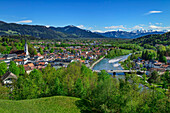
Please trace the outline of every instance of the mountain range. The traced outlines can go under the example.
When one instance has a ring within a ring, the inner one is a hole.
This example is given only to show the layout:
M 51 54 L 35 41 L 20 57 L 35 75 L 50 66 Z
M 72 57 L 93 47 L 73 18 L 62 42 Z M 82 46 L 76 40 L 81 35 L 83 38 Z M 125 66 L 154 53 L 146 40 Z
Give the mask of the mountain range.
M 137 38 L 148 35 L 153 34 L 163 34 L 169 31 L 165 30 L 161 31 L 147 30 L 136 30 L 129 32 L 125 31 L 121 31 L 117 30 L 119 31 L 111 31 L 103 33 L 95 32 L 96 33 L 109 38 L 127 38 L 128 39 Z
M 33 36 L 39 38 L 46 38 L 48 39 L 57 38 L 55 39 L 60 38 L 79 38 L 72 35 L 66 34 L 61 32 L 55 31 L 46 27 L 47 26 L 33 25 L 24 25 L 13 23 L 8 23 L 0 21 L 0 35 L 28 35 Z
M 49 27 L 50 29 L 64 33 L 79 37 L 80 38 L 104 38 L 106 37 L 99 34 L 95 33 L 94 33 L 89 30 L 87 30 L 81 29 L 75 26 L 71 25 L 64 27 Z
M 87 30 L 84 30 L 74 26 L 58 27 L 49 27 L 38 25 L 25 25 L 13 23 L 8 23 L 1 21 L 0 22 L 0 35 L 28 35 L 33 36 L 39 38 L 55 39 L 64 38 L 105 38 L 104 36 L 97 34 Z
M 70 38 L 128 38 L 126 39 L 136 38 L 147 35 L 152 34 L 162 34 L 168 31 L 161 31 L 143 30 L 138 30 L 129 32 L 125 31 L 113 31 L 102 33 L 96 32 L 92 32 L 89 30 L 87 30 L 81 29 L 75 26 L 71 25 L 63 27 L 48 27 L 40 25 L 27 25 L 12 23 L 8 23 L 1 21 L 0 22 L 0 36 L 5 35 L 27 35 L 32 36 L 38 38 L 49 39 L 53 39 Z

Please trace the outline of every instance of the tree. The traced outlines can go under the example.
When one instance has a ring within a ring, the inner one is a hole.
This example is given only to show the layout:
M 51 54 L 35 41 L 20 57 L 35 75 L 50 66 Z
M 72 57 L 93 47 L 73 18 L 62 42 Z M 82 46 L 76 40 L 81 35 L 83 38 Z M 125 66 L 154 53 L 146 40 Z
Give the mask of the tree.
M 142 51 L 142 59 L 145 59 L 145 53 L 146 52 Z
M 55 88 L 53 92 L 51 93 L 55 93 L 53 94 L 57 95 L 55 94 L 60 95 L 65 95 L 66 93 L 64 91 L 64 87 L 63 87 L 61 82 L 60 81 L 58 77 L 57 77 L 55 81 L 55 85 L 54 83 Z
M 28 48 L 29 52 L 31 56 L 37 55 L 37 52 L 35 48 L 31 45 L 29 45 Z
M 37 55 L 37 53 L 36 49 L 34 49 L 33 54 L 33 55 Z
M 63 49 L 61 49 L 60 51 L 62 54 L 63 50 Z
M 148 70 L 145 68 L 140 69 L 143 71 L 144 71 Z
M 81 60 L 84 60 L 83 56 L 81 56 Z
M 0 53 L 5 54 L 7 53 L 7 48 L 4 46 L 0 46 Z
M 163 88 L 167 88 L 168 84 L 169 82 L 170 84 L 170 78 L 169 74 L 170 76 L 169 71 L 166 71 L 161 77 L 161 78 L 163 82 Z
M 25 69 L 23 65 L 19 65 L 19 69 L 20 71 L 19 75 L 24 75 L 25 73 Z
M 53 53 L 54 51 L 53 47 L 52 49 L 51 47 L 50 53 Z
M 6 73 L 7 69 L 7 64 L 4 62 L 0 62 L 0 76 L 4 75 Z
M 148 60 L 148 54 L 149 54 L 148 50 L 146 50 L 145 55 L 145 60 Z
M 144 74 L 142 76 L 145 83 L 146 79 L 146 74 Z
M 76 97 L 81 97 L 84 89 L 83 87 L 82 80 L 79 78 L 78 78 L 75 83 L 75 87 L 74 90 Z
M 158 72 L 157 71 L 153 71 L 151 74 L 151 76 L 148 80 L 149 83 L 156 83 L 160 81 L 158 81 L 159 77 Z
M 7 87 L 3 86 L 0 84 L 0 99 L 9 99 L 9 89 Z
M 110 78 L 110 76 L 105 70 L 101 70 L 101 71 L 98 75 L 98 81 L 103 80 L 104 81 L 106 79 Z
M 76 53 L 75 50 L 71 50 L 71 53 L 75 54 Z
M 47 51 L 48 48 L 46 47 L 45 46 L 44 51 Z
M 9 45 L 5 42 L 1 45 L 6 46 L 7 46 Z
M 144 67 L 143 66 L 143 64 L 140 64 L 140 68 Z
M 10 71 L 16 75 L 18 76 L 20 72 L 19 66 L 18 68 L 16 64 L 14 61 L 10 61 L 9 70 Z
M 160 47 L 159 45 L 157 51 L 158 55 L 165 55 L 166 49 L 166 47 L 162 45 Z
M 161 62 L 167 63 L 167 60 L 165 56 L 161 55 L 159 59 Z
M 39 51 L 42 56 L 43 54 L 43 50 L 40 46 Z

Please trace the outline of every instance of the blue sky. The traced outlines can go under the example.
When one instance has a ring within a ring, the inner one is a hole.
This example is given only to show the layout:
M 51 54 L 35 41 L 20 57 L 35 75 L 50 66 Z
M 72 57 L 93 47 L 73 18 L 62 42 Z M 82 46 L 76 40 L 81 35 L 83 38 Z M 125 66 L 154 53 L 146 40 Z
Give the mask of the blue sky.
M 39 25 L 52 26 L 61 27 L 59 26 L 73 25 L 77 26 L 83 29 L 86 29 L 94 31 L 102 31 L 121 30 L 132 31 L 130 30 L 142 29 L 165 30 L 170 30 L 170 0 L 0 0 L 1 7 L 0 8 L 0 21 L 19 23 L 20 24 Z

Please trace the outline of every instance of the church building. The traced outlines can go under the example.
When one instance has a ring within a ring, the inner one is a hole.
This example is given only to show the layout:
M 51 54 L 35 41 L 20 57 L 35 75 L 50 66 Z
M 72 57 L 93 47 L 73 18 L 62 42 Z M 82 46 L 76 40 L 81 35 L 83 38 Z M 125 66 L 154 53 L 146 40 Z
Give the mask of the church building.
M 25 43 L 24 50 L 11 50 L 10 54 L 17 54 L 17 56 L 24 56 L 28 58 L 29 57 L 28 46 L 26 40 Z

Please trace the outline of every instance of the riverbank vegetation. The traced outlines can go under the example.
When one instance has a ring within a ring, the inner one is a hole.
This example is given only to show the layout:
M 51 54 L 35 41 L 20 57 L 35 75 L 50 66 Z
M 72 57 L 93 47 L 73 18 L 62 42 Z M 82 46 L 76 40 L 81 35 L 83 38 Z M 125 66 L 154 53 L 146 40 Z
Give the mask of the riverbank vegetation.
M 130 44 L 126 43 L 130 41 L 128 41 L 122 44 L 117 43 L 119 44 L 113 44 L 113 47 L 120 47 L 118 48 L 124 49 L 136 51 L 140 51 L 144 49 L 143 47 L 136 44 L 134 44 L 128 43 Z
M 138 60 L 142 61 L 142 59 L 146 60 L 147 61 L 154 61 L 155 59 L 165 63 L 166 65 L 166 57 L 164 56 L 167 52 L 166 48 L 163 53 L 163 49 L 160 50 L 157 51 L 157 52 L 153 50 L 145 50 L 141 52 L 138 52 L 134 53 L 130 56 L 123 62 L 120 62 L 122 67 L 125 69 L 130 70 L 132 70 L 136 68 L 137 67 L 134 62 L 133 60 Z M 169 71 L 168 70 L 164 72 L 166 73 L 159 73 L 156 71 L 150 71 L 150 74 L 148 75 L 143 74 L 140 79 L 141 79 L 140 83 L 150 88 L 157 87 L 159 87 L 159 90 L 164 90 L 164 89 L 168 90 L 168 87 L 170 82 Z M 144 71 L 146 71 L 151 68 L 145 66 L 145 65 L 141 63 L 142 64 L 138 65 L 139 70 Z M 165 59 L 163 60 L 161 60 L 162 55 Z M 168 92 L 166 91 L 165 91 L 166 93 Z
M 153 60 L 157 58 L 157 52 L 153 50 L 144 50 L 143 52 L 142 50 L 142 54 L 141 58 L 145 60 Z
M 114 49 L 110 51 L 109 51 L 107 55 L 106 54 L 106 58 L 112 58 L 124 55 L 130 54 L 132 51 L 132 50 L 118 49 Z
M 156 48 L 157 50 L 157 51 L 150 49 L 144 49 L 143 51 L 139 51 L 134 53 L 132 53 L 132 55 L 127 58 L 124 62 L 120 62 L 123 68 L 126 69 L 134 69 L 134 67 L 136 67 L 134 62 L 132 61 L 139 58 L 147 61 L 148 59 L 148 61 L 153 60 L 157 60 L 166 64 L 167 62 L 167 60 L 165 56 L 166 56 L 170 55 L 170 46 L 165 46 L 161 45 Z M 142 64 L 141 67 L 143 67 Z M 145 70 L 147 69 L 142 69 Z
M 123 69 L 128 70 L 132 70 L 136 67 L 134 62 L 132 62 L 130 61 L 136 58 L 137 59 L 139 57 L 141 57 L 141 52 L 137 52 L 135 53 L 134 53 L 128 57 L 125 61 L 121 61 L 120 63 L 123 68 Z

